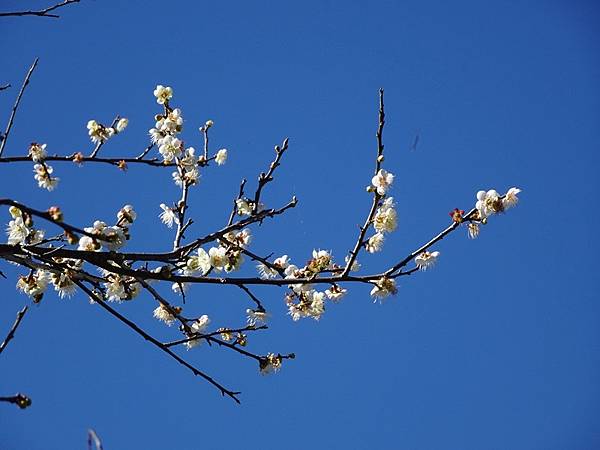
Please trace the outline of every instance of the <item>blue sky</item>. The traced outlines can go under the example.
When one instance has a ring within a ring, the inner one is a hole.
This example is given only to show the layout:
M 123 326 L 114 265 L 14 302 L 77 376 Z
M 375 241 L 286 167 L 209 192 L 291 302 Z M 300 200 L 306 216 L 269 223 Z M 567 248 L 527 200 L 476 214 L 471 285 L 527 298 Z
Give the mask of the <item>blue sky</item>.
M 296 263 L 305 262 L 313 248 L 329 248 L 340 261 L 353 242 L 371 202 L 364 189 L 371 176 L 377 120 L 377 89 L 386 88 L 386 167 L 397 175 L 392 193 L 398 202 L 399 226 L 381 254 L 360 257 L 366 272 L 382 271 L 447 226 L 451 208 L 472 208 L 478 189 L 522 187 L 520 207 L 491 220 L 474 242 L 461 229 L 437 245 L 442 257 L 434 270 L 401 279 L 398 296 L 374 305 L 365 287 L 351 285 L 348 297 L 328 309 L 320 322 L 289 320 L 280 288 L 256 290 L 274 316 L 269 331 L 250 340 L 251 350 L 297 353 L 276 376 L 261 377 L 254 363 L 205 345 L 187 354 L 193 362 L 231 388 L 243 391 L 241 407 L 225 398 L 80 296 L 64 301 L 50 294 L 28 313 L 15 339 L 0 357 L 2 395 L 22 391 L 33 397 L 33 406 L 25 411 L 0 403 L 0 448 L 9 450 L 82 448 L 87 428 L 95 428 L 107 449 L 287 448 L 370 449 L 591 449 L 600 447 L 600 315 L 596 232 L 600 122 L 599 10 L 594 1 L 417 2 L 146 2 L 86 1 L 62 10 L 60 18 L 1 18 L 0 26 L 1 81 L 14 87 L 0 93 L 1 123 L 5 122 L 23 77 L 36 55 L 41 59 L 22 103 L 4 155 L 24 155 L 30 141 L 46 142 L 50 153 L 90 152 L 85 125 L 90 118 L 107 123 L 117 114 L 130 118 L 130 127 L 102 149 L 103 156 L 137 155 L 144 147 L 158 107 L 151 93 L 157 84 L 171 85 L 187 124 L 183 134 L 188 145 L 202 146 L 197 127 L 209 118 L 215 121 L 210 142 L 230 150 L 227 165 L 208 169 L 191 195 L 190 210 L 196 222 L 189 235 L 198 236 L 224 224 L 240 179 L 247 176 L 251 187 L 273 156 L 273 146 L 289 136 L 291 148 L 264 199 L 269 205 L 280 206 L 296 194 L 301 203 L 284 217 L 254 229 L 253 251 L 288 253 Z M 87 227 L 96 219 L 111 221 L 122 204 L 132 203 L 138 212 L 129 249 L 170 249 L 172 235 L 158 220 L 159 204 L 179 197 L 168 170 L 131 167 L 125 174 L 111 167 L 53 165 L 62 182 L 52 194 L 36 188 L 30 163 L 0 166 L 0 194 L 42 209 L 58 203 L 69 221 Z M 194 287 L 185 308 L 192 315 L 209 314 L 215 325 L 242 325 L 248 301 L 237 289 Z M 0 280 L 0 331 L 4 334 L 27 299 L 13 288 L 17 270 L 2 266 L 10 280 Z M 167 341 L 176 334 L 152 319 L 152 299 L 141 297 L 118 310 Z M 23 9 L 18 1 L 4 1 L 1 10 Z M 416 151 L 409 148 L 417 132 L 421 137 Z

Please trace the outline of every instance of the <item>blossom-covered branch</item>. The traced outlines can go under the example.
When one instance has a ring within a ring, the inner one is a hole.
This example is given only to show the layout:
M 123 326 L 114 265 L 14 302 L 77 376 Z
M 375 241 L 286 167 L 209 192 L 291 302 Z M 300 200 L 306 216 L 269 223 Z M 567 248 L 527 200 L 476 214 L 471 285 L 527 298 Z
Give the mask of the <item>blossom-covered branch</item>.
M 0 199 L 0 204 L 9 207 L 8 242 L 0 245 L 0 258 L 23 267 L 27 271 L 17 279 L 17 289 L 38 303 L 51 287 L 62 298 L 70 297 L 78 290 L 84 293 L 91 301 L 183 366 L 213 385 L 223 394 L 239 402 L 238 393 L 225 387 L 177 353 L 182 347 L 190 351 L 205 342 L 254 362 L 262 374 L 279 371 L 284 361 L 295 357 L 295 353 L 257 352 L 251 349 L 251 334 L 266 332 L 273 299 L 255 293 L 254 286 L 275 286 L 287 288 L 282 298 L 293 321 L 309 318 L 319 321 L 330 304 L 338 302 L 346 295 L 350 286 L 367 286 L 375 302 L 397 293 L 396 278 L 432 269 L 441 253 L 432 248 L 446 236 L 464 226 L 470 238 L 475 238 L 492 215 L 503 212 L 516 204 L 520 190 L 512 187 L 502 196 L 494 190 L 478 192 L 475 207 L 467 213 L 457 208 L 450 212 L 451 223 L 393 265 L 366 272 L 358 261 L 361 250 L 373 254 L 383 250 L 386 235 L 397 230 L 397 210 L 391 193 L 396 176 L 384 167 L 383 127 L 385 123 L 384 92 L 380 89 L 374 172 L 365 177 L 370 180 L 367 190 L 372 202 L 354 245 L 343 261 L 337 261 L 330 250 L 307 248 L 308 262 L 296 266 L 288 254 L 250 249 L 257 226 L 267 219 L 274 219 L 299 204 L 296 198 L 281 207 L 269 207 L 264 196 L 289 146 L 288 138 L 275 148 L 275 155 L 267 170 L 259 174 L 253 196 L 245 196 L 247 181 L 242 180 L 225 226 L 198 237 L 186 238 L 192 229 L 194 213 L 188 200 L 198 187 L 202 172 L 227 163 L 228 149 L 210 150 L 209 132 L 216 123 L 207 119 L 198 130 L 202 151 L 185 146 L 181 136 L 185 129 L 182 110 L 173 105 L 173 88 L 159 84 L 153 92 L 161 111 L 154 117 L 154 125 L 149 131 L 150 143 L 140 155 L 127 161 L 173 168 L 171 179 L 180 189 L 179 198 L 157 204 L 160 221 L 175 233 L 169 248 L 149 248 L 144 252 L 123 251 L 129 240 L 135 237 L 135 221 L 139 212 L 127 204 L 117 211 L 114 225 L 97 219 L 90 227 L 78 226 L 65 222 L 61 208 L 36 209 L 11 199 Z M 91 119 L 87 124 L 88 133 L 94 145 L 91 155 L 48 156 L 45 144 L 32 143 L 26 156 L 0 158 L 0 162 L 30 161 L 34 163 L 35 179 L 41 188 L 54 190 L 59 184 L 48 161 L 103 162 L 121 167 L 128 162 L 97 157 L 104 143 L 126 129 L 128 120 L 117 116 L 109 126 Z M 212 319 L 202 312 L 194 290 L 206 284 L 235 287 L 252 305 L 239 310 L 231 306 L 231 325 L 214 327 Z M 145 296 L 153 303 L 151 314 L 168 327 L 176 324 L 178 338 L 161 339 L 151 335 L 118 311 L 120 303 L 134 300 Z M 63 233 L 50 238 L 32 222 L 34 217 L 58 227 Z M 156 288 L 154 282 L 171 285 L 170 295 Z M 155 156 L 147 157 L 154 148 L 159 153 Z M 246 324 L 240 325 L 240 316 Z

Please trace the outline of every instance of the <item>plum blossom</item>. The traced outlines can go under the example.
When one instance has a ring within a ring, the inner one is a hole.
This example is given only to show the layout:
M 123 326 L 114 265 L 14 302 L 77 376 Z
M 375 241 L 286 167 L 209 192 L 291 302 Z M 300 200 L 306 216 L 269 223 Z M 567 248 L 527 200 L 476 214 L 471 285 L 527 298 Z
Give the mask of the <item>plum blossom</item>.
M 197 252 L 197 256 L 193 256 L 188 258 L 186 265 L 186 269 L 191 273 L 199 272 L 204 276 L 211 268 L 211 260 L 209 255 L 203 248 L 199 248 Z
M 271 373 L 278 372 L 281 368 L 283 359 L 281 355 L 276 355 L 273 353 L 268 353 L 266 357 L 260 359 L 259 364 L 261 374 L 266 375 Z
M 384 195 L 393 182 L 394 178 L 393 174 L 388 172 L 384 169 L 380 169 L 376 175 L 372 179 L 372 185 L 376 188 L 378 195 Z
M 29 148 L 28 154 L 32 159 L 33 162 L 40 163 L 46 158 L 47 154 L 46 150 L 45 150 L 47 145 L 45 144 L 32 143 Z
M 266 311 L 259 309 L 255 310 L 251 309 L 246 309 L 247 321 L 248 325 L 255 326 L 259 326 L 267 323 L 269 315 Z
M 55 189 L 59 181 L 59 177 L 52 177 L 53 170 L 52 166 L 43 163 L 39 164 L 34 164 L 34 177 L 37 182 L 39 187 L 51 191 Z
M 227 149 L 223 148 L 218 151 L 215 157 L 215 161 L 218 165 L 222 165 L 226 162 L 228 154 Z
M 161 220 L 168 228 L 172 228 L 173 223 L 179 224 L 179 219 L 174 209 L 167 206 L 162 202 L 159 207 L 164 211 L 158 216 Z
M 415 262 L 417 266 L 420 270 L 424 271 L 434 266 L 440 254 L 439 251 L 430 252 L 424 251 L 415 258 Z
M 173 91 L 171 87 L 166 87 L 162 85 L 157 85 L 153 93 L 156 98 L 157 103 L 160 104 L 164 104 L 168 102 L 172 97 L 173 95 Z
M 394 204 L 393 197 L 389 197 L 382 204 L 377 211 L 373 220 L 373 224 L 376 231 L 380 233 L 391 232 L 395 230 L 397 226 L 397 213 L 394 208 Z
M 518 201 L 519 200 L 517 196 L 521 191 L 521 189 L 515 187 L 511 187 L 507 192 L 504 197 L 502 201 L 505 210 L 513 207 L 517 205 Z
M 378 252 L 382 250 L 383 244 L 385 239 L 383 233 L 378 232 L 372 236 L 368 239 L 366 245 L 365 243 L 365 248 L 368 253 L 374 253 Z
M 375 285 L 369 294 L 374 298 L 374 302 L 378 299 L 381 300 L 391 295 L 397 294 L 397 289 L 395 280 L 391 278 L 383 277 L 375 282 Z
M 190 328 L 193 334 L 187 336 L 191 338 L 203 333 L 211 322 L 210 318 L 206 315 L 203 315 L 191 324 Z M 194 339 L 186 342 L 186 346 L 188 350 L 197 346 L 201 344 L 204 339 Z

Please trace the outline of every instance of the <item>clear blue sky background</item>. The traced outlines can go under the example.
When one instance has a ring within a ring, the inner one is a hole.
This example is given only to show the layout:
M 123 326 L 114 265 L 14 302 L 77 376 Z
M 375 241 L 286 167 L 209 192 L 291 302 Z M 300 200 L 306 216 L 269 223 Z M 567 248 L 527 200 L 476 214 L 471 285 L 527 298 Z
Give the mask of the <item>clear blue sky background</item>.
M 172 86 L 187 123 L 183 136 L 188 145 L 202 146 L 197 127 L 209 118 L 215 121 L 211 143 L 231 150 L 227 166 L 206 170 L 191 197 L 191 213 L 197 220 L 189 234 L 196 237 L 224 224 L 241 176 L 249 177 L 251 185 L 272 158 L 273 146 L 289 135 L 291 148 L 265 199 L 269 205 L 281 205 L 297 194 L 301 204 L 284 217 L 255 230 L 254 251 L 286 253 L 302 264 L 313 248 L 329 248 L 340 261 L 354 240 L 358 223 L 363 221 L 371 200 L 363 190 L 371 177 L 378 87 L 386 88 L 386 167 L 397 175 L 394 190 L 401 224 L 382 254 L 360 258 L 367 273 L 382 270 L 445 227 L 452 207 L 471 208 L 478 189 L 522 187 L 520 207 L 492 220 L 475 242 L 462 229 L 438 245 L 442 257 L 435 270 L 401 280 L 399 294 L 382 305 L 372 303 L 367 288 L 355 286 L 341 304 L 330 306 L 319 324 L 309 319 L 294 324 L 286 314 L 282 288 L 257 290 L 274 315 L 269 333 L 250 339 L 251 350 L 293 352 L 299 356 L 275 376 L 261 377 L 254 362 L 205 346 L 188 353 L 192 361 L 230 387 L 243 391 L 241 407 L 227 399 L 80 296 L 62 301 L 52 294 L 29 312 L 17 336 L 0 359 L 0 390 L 4 395 L 22 391 L 33 397 L 33 406 L 25 411 L 0 403 L 0 446 L 1 450 L 83 449 L 88 427 L 97 430 L 106 450 L 232 448 L 281 449 L 600 449 L 600 315 L 597 250 L 600 95 L 599 9 L 595 2 L 571 1 L 233 2 L 86 1 L 61 11 L 61 19 L 3 18 L 0 22 L 1 83 L 11 82 L 14 88 L 0 93 L 1 123 L 5 122 L 24 74 L 36 55 L 41 61 L 26 92 L 5 155 L 24 155 L 30 141 L 46 142 L 50 153 L 90 152 L 85 123 L 92 118 L 107 123 L 118 113 L 130 119 L 130 127 L 101 150 L 104 155 L 135 155 L 145 147 L 158 106 L 151 93 L 158 82 Z M 126 174 L 110 167 L 53 164 L 62 184 L 51 194 L 36 187 L 30 163 L 0 166 L 0 193 L 42 209 L 58 203 L 70 221 L 86 227 L 95 219 L 111 221 L 122 204 L 132 203 L 140 213 L 128 248 L 163 250 L 170 247 L 173 234 L 158 222 L 159 204 L 179 197 L 168 170 L 131 167 Z M 248 300 L 235 289 L 194 287 L 186 309 L 190 316 L 209 313 L 215 326 L 243 324 Z M 0 331 L 4 334 L 27 299 L 14 290 L 16 269 L 2 266 L 10 280 L 0 280 Z M 176 334 L 152 319 L 153 301 L 145 296 L 118 309 L 165 340 Z M 2 11 L 45 6 L 48 2 L 3 1 Z M 421 140 L 415 152 L 409 148 L 417 132 Z

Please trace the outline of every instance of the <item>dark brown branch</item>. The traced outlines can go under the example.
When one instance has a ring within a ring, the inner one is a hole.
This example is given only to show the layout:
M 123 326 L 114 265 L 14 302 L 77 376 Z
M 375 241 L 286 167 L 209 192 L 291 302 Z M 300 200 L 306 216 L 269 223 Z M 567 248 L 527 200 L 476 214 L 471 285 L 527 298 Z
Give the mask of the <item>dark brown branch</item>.
M 242 180 L 240 184 L 239 191 L 237 198 L 233 200 L 233 205 L 231 213 L 226 226 L 230 226 L 232 224 L 236 214 L 237 210 L 237 200 L 241 200 L 244 195 L 244 188 L 247 181 L 244 177 Z
M 58 18 L 61 16 L 54 14 L 48 14 L 57 9 L 73 3 L 77 3 L 81 0 L 64 0 L 64 1 L 53 6 L 37 11 L 30 10 L 28 11 L 6 12 L 0 12 L 0 17 L 17 16 L 34 16 L 54 18 Z
M 377 191 L 375 191 L 371 208 L 363 226 L 361 228 L 357 239 L 353 249 L 350 253 L 350 256 L 342 274 L 347 275 L 350 271 L 362 247 L 365 243 L 365 236 L 376 212 L 381 197 Z M 374 174 L 376 174 L 380 171 L 384 148 L 382 139 L 382 135 L 385 122 L 384 99 L 384 89 L 379 89 L 379 119 L 378 128 L 376 133 L 377 145 L 377 154 Z
M 253 211 L 257 213 L 259 206 L 260 202 L 260 198 L 262 191 L 266 184 L 267 184 L 273 180 L 273 174 L 277 167 L 280 166 L 280 162 L 283 155 L 288 148 L 289 139 L 285 138 L 282 144 L 281 149 L 279 146 L 275 146 L 276 157 L 270 165 L 267 173 L 261 172 L 258 179 L 258 185 L 255 194 L 253 202 Z
M 205 334 L 198 334 L 191 337 L 170 342 L 164 344 L 165 346 L 170 347 L 179 345 L 184 344 L 188 342 L 207 337 L 219 335 L 226 333 L 234 334 L 235 333 L 241 333 L 249 331 L 254 331 L 263 330 L 268 328 L 266 325 L 258 326 L 249 325 L 249 326 L 242 328 L 234 329 L 224 328 L 217 331 Z
M 389 269 L 385 272 L 385 276 L 389 276 L 406 265 L 417 256 L 426 250 L 449 234 L 460 226 L 460 222 L 454 222 L 437 235 L 414 251 Z M 474 216 L 477 210 L 478 209 L 474 208 L 467 213 L 464 217 L 463 221 L 467 222 Z
M 79 233 L 101 241 L 109 241 L 108 239 L 100 235 L 96 235 L 74 226 L 68 224 L 64 222 L 53 219 L 50 213 L 46 211 L 40 211 L 29 207 L 13 200 L 4 198 L 5 199 L 0 198 L 0 205 L 13 206 L 30 215 L 33 216 L 39 217 L 52 223 L 66 231 L 72 233 Z M 48 248 L 43 250 L 49 250 Z M 54 249 L 52 250 L 59 251 Z
M 134 323 L 106 304 L 106 302 L 89 289 L 80 281 L 74 280 L 72 281 L 100 306 L 112 315 L 130 328 L 145 339 L 166 353 L 182 365 L 192 371 L 193 374 L 201 377 L 216 387 L 220 391 L 223 396 L 228 396 L 239 404 L 240 402 L 237 396 L 241 393 L 229 390 L 216 381 L 211 377 L 190 364 L 167 347 L 159 341 L 150 335 Z
M 29 84 L 30 78 L 38 63 L 39 59 L 40 58 L 36 58 L 28 71 L 11 112 L 7 126 L 2 136 L 2 140 L 0 143 L 0 158 L 3 152 L 10 132 L 13 125 L 15 116 L 24 92 L 28 84 Z M 0 16 L 2 15 L 0 12 Z
M 175 166 L 175 163 L 165 163 L 157 158 L 147 159 L 143 159 L 138 157 L 116 158 L 105 158 L 84 156 L 80 157 L 75 154 L 65 156 L 55 155 L 44 157 L 44 162 L 71 162 L 84 163 L 84 162 L 109 164 L 118 167 L 124 162 L 128 165 L 131 164 L 142 164 L 157 167 L 171 167 Z M 16 157 L 6 157 L 0 158 L 0 163 L 27 162 L 32 162 L 31 156 L 18 156 Z M 73 160 L 77 157 L 77 161 Z
M 264 311 L 265 310 L 262 304 L 258 298 L 244 285 L 242 284 L 236 285 L 245 292 L 257 306 L 260 310 Z
M 25 306 L 22 310 L 18 311 L 17 316 L 16 314 L 16 319 L 8 334 L 4 340 L 0 345 L 0 353 L 2 353 L 7 346 L 10 341 L 14 338 L 15 333 L 27 311 L 29 307 Z

